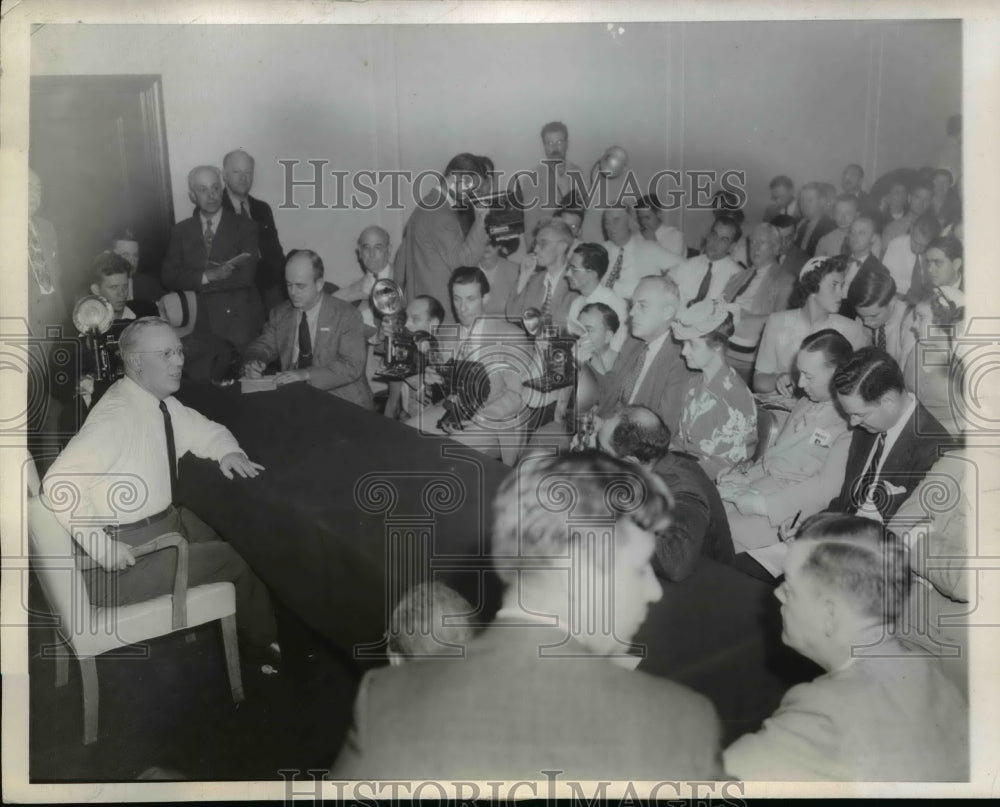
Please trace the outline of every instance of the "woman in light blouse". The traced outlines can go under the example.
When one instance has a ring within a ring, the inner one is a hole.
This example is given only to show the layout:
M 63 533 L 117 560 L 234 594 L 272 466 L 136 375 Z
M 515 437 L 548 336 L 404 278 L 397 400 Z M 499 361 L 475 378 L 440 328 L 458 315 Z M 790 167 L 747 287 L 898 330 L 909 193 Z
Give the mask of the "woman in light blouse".
M 708 299 L 681 310 L 673 324 L 673 336 L 683 342 L 682 355 L 689 369 L 699 371 L 688 383 L 678 429 L 670 448 L 693 456 L 711 479 L 749 457 L 756 443 L 756 406 L 752 395 L 745 382 L 726 360 L 726 345 L 734 330 L 733 316 L 728 305 L 720 299 Z
M 833 402 L 830 384 L 835 371 L 853 354 L 852 344 L 835 329 L 825 329 L 805 337 L 797 354 L 798 385 L 805 394 L 794 406 L 773 443 L 766 448 L 762 458 L 755 463 L 738 466 L 719 479 L 719 491 L 724 500 L 736 551 L 763 547 L 779 542 L 777 527 L 798 517 L 803 519 L 824 509 L 841 488 L 852 432 Z
M 869 335 L 861 324 L 837 313 L 846 294 L 845 283 L 846 258 L 840 256 L 810 259 L 802 268 L 793 298 L 802 300 L 801 307 L 773 313 L 769 316 L 762 333 L 753 376 L 753 390 L 759 394 L 776 393 L 792 403 L 795 387 L 792 377 L 793 364 L 801 342 L 806 336 L 824 329 L 833 329 L 843 334 L 856 350 L 870 343 Z

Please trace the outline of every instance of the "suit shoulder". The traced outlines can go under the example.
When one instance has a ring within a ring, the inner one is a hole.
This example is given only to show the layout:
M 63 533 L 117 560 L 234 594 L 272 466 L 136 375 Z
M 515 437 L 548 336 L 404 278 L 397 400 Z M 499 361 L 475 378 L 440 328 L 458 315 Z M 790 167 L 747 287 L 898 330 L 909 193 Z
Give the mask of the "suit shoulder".
M 344 317 L 350 320 L 354 320 L 363 321 L 360 313 L 356 306 L 338 298 L 329 293 L 324 292 L 323 301 L 323 312 L 338 318 Z

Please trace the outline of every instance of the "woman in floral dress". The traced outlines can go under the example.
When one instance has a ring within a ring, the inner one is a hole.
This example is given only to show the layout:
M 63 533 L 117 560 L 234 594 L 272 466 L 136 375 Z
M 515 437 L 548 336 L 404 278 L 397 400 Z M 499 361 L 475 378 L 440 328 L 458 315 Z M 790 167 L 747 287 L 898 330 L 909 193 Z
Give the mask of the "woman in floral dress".
M 733 316 L 725 301 L 714 299 L 697 303 L 681 311 L 673 324 L 674 337 L 683 342 L 682 355 L 689 369 L 700 372 L 689 381 L 677 434 L 673 438 L 671 448 L 694 456 L 710 478 L 714 480 L 722 473 L 751 456 L 757 440 L 755 401 L 747 385 L 727 362 L 725 350 L 728 339 L 734 332 Z

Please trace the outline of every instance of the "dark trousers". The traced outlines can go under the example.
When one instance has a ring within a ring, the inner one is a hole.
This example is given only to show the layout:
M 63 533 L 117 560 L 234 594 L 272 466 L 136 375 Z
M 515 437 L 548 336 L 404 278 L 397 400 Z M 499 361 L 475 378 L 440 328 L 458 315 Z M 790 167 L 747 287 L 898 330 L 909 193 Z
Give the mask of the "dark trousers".
M 118 530 L 117 540 L 130 546 L 137 547 L 169 532 L 180 532 L 189 542 L 188 588 L 215 582 L 232 582 L 235 588 L 237 629 L 248 645 L 265 646 L 277 639 L 275 620 L 268 590 L 238 553 L 227 543 L 219 539 L 212 529 L 186 508 L 170 508 L 164 517 L 152 524 L 133 529 L 125 527 Z M 108 572 L 98 568 L 83 572 L 92 603 L 99 606 L 128 605 L 172 593 L 178 552 L 171 549 L 164 549 L 136 559 L 135 565 L 121 572 Z

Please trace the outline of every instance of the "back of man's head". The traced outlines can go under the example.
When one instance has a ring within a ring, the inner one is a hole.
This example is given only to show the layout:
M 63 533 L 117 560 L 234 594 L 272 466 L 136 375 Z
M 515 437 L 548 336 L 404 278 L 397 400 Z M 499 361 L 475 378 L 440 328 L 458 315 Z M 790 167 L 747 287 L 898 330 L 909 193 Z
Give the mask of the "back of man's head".
M 801 571 L 829 590 L 837 592 L 862 620 L 871 620 L 879 624 L 892 625 L 898 618 L 909 594 L 911 580 L 906 546 L 877 522 L 860 516 L 835 513 L 821 513 L 805 520 L 796 537 L 795 544 L 805 552 Z
M 448 657 L 456 657 L 455 651 L 449 652 L 448 646 L 464 646 L 473 636 L 472 614 L 473 608 L 465 598 L 446 585 L 437 581 L 430 583 L 421 583 L 408 590 L 393 611 L 387 633 L 389 654 L 391 663 L 398 664 L 404 661 Z
M 616 456 L 625 459 L 633 459 L 644 467 L 651 468 L 668 453 L 671 437 L 670 431 L 657 413 L 644 406 L 629 406 L 621 411 L 617 425 L 611 435 L 610 447 Z
M 604 521 L 610 526 L 627 517 L 642 529 L 657 533 L 669 526 L 672 497 L 662 480 L 640 467 L 595 450 L 588 450 L 559 457 L 532 459 L 522 463 L 507 476 L 498 490 L 493 505 L 492 553 L 498 574 L 508 585 L 526 580 L 531 569 L 519 572 L 514 568 L 522 558 L 532 570 L 547 560 L 555 567 L 565 567 L 572 543 L 582 540 L 579 529 L 574 529 L 572 522 L 589 523 Z
M 886 352 L 874 347 L 867 347 L 859 350 L 842 366 L 836 372 L 832 380 L 832 387 L 837 395 L 856 395 L 869 404 L 879 401 L 886 393 L 891 391 L 902 393 L 905 387 L 903 375 L 896 361 Z

